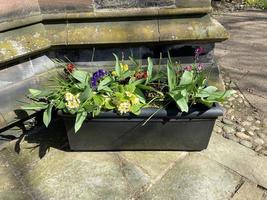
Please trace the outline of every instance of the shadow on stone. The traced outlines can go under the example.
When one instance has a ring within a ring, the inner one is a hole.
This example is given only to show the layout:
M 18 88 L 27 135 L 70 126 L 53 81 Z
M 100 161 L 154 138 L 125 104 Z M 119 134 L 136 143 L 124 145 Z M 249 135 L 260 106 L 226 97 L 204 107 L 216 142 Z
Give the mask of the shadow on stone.
M 51 148 L 59 149 L 60 150 L 69 151 L 69 146 L 66 133 L 65 128 L 63 121 L 59 119 L 55 119 L 54 122 L 53 120 L 47 129 L 44 125 L 40 125 L 36 126 L 33 130 L 27 131 L 21 135 L 16 143 L 15 148 L 14 150 L 18 153 L 20 153 L 20 145 L 23 140 L 30 144 L 34 144 L 30 148 L 33 150 L 37 148 L 39 148 L 39 158 L 43 158 L 50 149 Z

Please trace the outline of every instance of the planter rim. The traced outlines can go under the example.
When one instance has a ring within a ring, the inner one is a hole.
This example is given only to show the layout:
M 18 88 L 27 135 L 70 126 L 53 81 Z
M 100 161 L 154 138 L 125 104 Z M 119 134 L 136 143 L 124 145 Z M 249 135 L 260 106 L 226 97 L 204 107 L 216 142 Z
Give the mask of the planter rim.
M 179 110 L 176 108 L 165 108 L 158 111 L 152 118 L 153 119 L 163 119 L 161 118 L 170 119 L 213 119 L 223 115 L 223 111 L 222 107 L 218 104 L 217 103 L 212 107 L 210 108 L 200 105 L 195 106 L 190 108 L 188 113 L 184 113 Z M 129 113 L 122 115 L 118 115 L 116 112 L 112 111 L 105 112 L 101 112 L 99 116 L 95 117 L 89 116 L 88 114 L 87 119 L 108 119 L 112 118 L 117 119 L 146 119 L 148 118 L 159 109 L 155 108 L 143 108 L 141 111 L 140 115 L 137 116 L 133 114 Z M 70 114 L 62 113 L 64 112 L 60 110 L 57 112 L 59 116 L 66 118 L 73 118 L 76 116 Z

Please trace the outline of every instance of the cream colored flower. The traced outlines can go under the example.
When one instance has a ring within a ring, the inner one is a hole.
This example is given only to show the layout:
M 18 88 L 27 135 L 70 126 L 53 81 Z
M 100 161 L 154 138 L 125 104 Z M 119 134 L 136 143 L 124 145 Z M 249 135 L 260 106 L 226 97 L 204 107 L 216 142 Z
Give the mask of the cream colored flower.
M 69 92 L 68 91 L 65 95 L 65 100 L 68 101 L 72 101 L 74 99 L 74 95 Z
M 65 104 L 67 108 L 71 110 L 72 109 L 78 109 L 80 105 L 76 100 L 72 101 L 69 101 Z
M 126 113 L 130 111 L 131 104 L 127 101 L 127 102 L 120 103 L 118 107 L 118 112 L 119 110 L 120 114 L 122 114 Z
M 133 95 L 133 93 L 126 91 L 125 93 L 127 97 L 131 98 Z
M 73 95 L 72 93 L 68 92 L 65 95 L 65 99 L 67 102 L 65 104 L 67 108 L 71 110 L 72 109 L 78 109 L 80 105 L 80 101 L 79 98 L 80 94 Z

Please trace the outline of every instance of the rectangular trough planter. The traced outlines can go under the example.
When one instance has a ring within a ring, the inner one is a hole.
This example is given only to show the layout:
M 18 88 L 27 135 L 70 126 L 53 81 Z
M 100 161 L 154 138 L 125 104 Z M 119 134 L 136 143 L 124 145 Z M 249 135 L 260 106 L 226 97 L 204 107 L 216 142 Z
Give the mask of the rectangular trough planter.
M 157 109 L 148 108 L 142 110 L 140 116 L 126 115 L 120 116 L 112 112 L 101 113 L 97 118 L 92 118 L 88 117 L 79 131 L 75 134 L 74 130 L 75 116 L 67 115 L 59 112 L 59 115 L 63 117 L 69 141 L 70 149 L 76 151 L 105 151 L 128 150 L 176 150 L 199 151 L 207 148 L 216 119 L 224 113 L 219 105 L 215 105 L 214 107 L 210 108 L 201 107 L 191 108 L 189 112 L 185 114 L 180 112 L 176 109 L 163 109 L 158 112 L 144 125 L 143 124 Z

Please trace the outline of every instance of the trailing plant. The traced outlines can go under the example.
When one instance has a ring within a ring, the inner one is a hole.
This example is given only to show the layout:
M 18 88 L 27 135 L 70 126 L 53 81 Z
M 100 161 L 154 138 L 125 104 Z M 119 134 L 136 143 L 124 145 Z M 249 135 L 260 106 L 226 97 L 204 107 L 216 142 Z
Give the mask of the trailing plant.
M 208 74 L 202 63 L 199 63 L 199 57 L 203 52 L 203 48 L 197 48 L 195 54 L 195 62 L 191 65 L 183 66 L 172 61 L 170 55 L 167 62 L 167 70 L 162 68 L 155 70 L 153 66 L 153 62 L 151 58 L 147 59 L 147 66 L 141 66 L 132 58 L 130 58 L 134 66 L 130 68 L 124 61 L 120 61 L 117 55 L 114 55 L 116 61 L 115 66 L 113 71 L 107 71 L 103 69 L 98 70 L 93 73 L 79 69 L 73 63 L 58 63 L 64 69 L 55 76 L 45 90 L 29 89 L 29 97 L 33 102 L 24 106 L 21 109 L 30 110 L 44 110 L 43 117 L 44 124 L 48 126 L 51 120 L 53 110 L 61 110 L 66 113 L 76 115 L 75 128 L 75 133 L 79 130 L 87 116 L 96 117 L 102 112 L 111 111 L 117 112 L 119 116 L 130 112 L 135 115 L 139 115 L 142 108 L 149 107 L 153 107 L 161 109 L 173 102 L 177 105 L 177 108 L 184 112 L 188 112 L 190 107 L 196 104 L 203 104 L 210 108 L 213 104 L 218 102 L 222 102 L 232 94 L 233 90 L 219 91 L 215 86 L 208 86 Z

